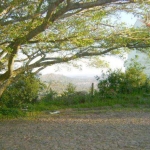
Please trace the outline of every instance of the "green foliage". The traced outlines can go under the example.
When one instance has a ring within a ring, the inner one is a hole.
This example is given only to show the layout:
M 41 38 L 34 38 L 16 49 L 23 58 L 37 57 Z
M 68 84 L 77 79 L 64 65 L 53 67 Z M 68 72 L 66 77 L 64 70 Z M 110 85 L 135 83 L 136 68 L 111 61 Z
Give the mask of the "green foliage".
M 15 108 L 20 107 L 24 104 L 27 103 L 34 103 L 36 101 L 38 94 L 39 90 L 43 87 L 43 84 L 41 84 L 40 80 L 33 75 L 35 74 L 30 73 L 28 74 L 24 74 L 17 76 L 17 79 L 15 83 L 11 84 L 3 94 L 1 100 L 2 105 L 4 105 L 10 108 L 13 107 Z
M 76 89 L 75 85 L 74 85 L 71 83 L 69 83 L 66 88 L 66 89 L 63 93 L 63 95 L 67 96 L 67 95 L 75 93 Z
M 140 87 L 145 84 L 145 82 L 149 81 L 148 80 L 147 76 L 143 71 L 144 67 L 143 67 L 139 64 L 136 62 L 133 63 L 129 65 L 131 66 L 127 69 L 126 73 L 126 77 L 129 81 L 132 87 Z
M 18 109 L 14 108 L 12 108 L 0 107 L 0 118 L 11 118 L 24 117 L 26 115 L 25 112 L 22 111 Z
M 42 98 L 42 101 L 48 101 L 55 100 L 57 98 L 58 94 L 58 93 L 54 91 L 50 88 L 46 95 Z
M 90 101 L 90 97 L 91 98 L 88 93 L 86 93 L 82 91 L 77 91 L 79 92 L 75 92 L 71 94 L 64 96 L 61 97 L 64 102 L 64 103 L 66 106 L 79 105 L 87 102 Z
M 123 11 L 134 14 L 138 14 L 139 19 L 146 15 L 142 12 L 149 10 L 149 2 L 143 1 L 141 5 L 139 0 L 133 4 L 124 2 L 119 5 L 115 2 L 111 8 L 112 2 L 110 1 L 84 0 L 67 1 L 65 0 L 35 0 L 37 1 L 29 0 L 2 0 L 0 6 L 0 68 L 1 72 L 0 77 L 0 91 L 1 89 L 0 97 L 8 85 L 7 81 L 11 80 L 14 75 L 19 74 L 25 71 L 35 71 L 35 69 L 39 68 L 39 70 L 52 65 L 66 62 L 83 57 L 87 57 L 109 54 L 119 54 L 129 48 L 144 48 L 149 47 L 150 43 L 149 39 L 150 35 L 148 29 L 134 29 L 127 26 L 125 27 L 123 23 L 117 23 L 117 19 L 120 21 L 118 14 Z M 31 102 L 32 101 L 23 90 L 23 95 L 21 99 L 27 98 L 21 101 Z M 94 66 L 98 64 L 104 64 L 99 60 L 93 62 Z M 18 91 L 13 89 L 12 94 L 18 93 Z M 16 98 L 11 101 L 16 101 L 12 103 L 17 103 L 17 98 Z M 114 15 L 116 20 L 113 24 L 114 17 L 111 16 Z M 19 62 L 22 65 L 18 65 Z M 9 95 L 6 99 L 9 99 Z
M 139 65 L 138 63 L 133 63 L 135 64 L 131 64 L 129 68 L 127 69 L 125 73 L 121 72 L 119 69 L 114 71 L 110 70 L 105 73 L 103 73 L 103 79 L 102 81 L 100 77 L 97 77 L 98 82 L 99 81 L 98 85 L 99 93 L 100 94 L 103 96 L 108 97 L 115 97 L 119 94 L 132 94 L 145 93 L 149 91 L 148 89 L 150 89 L 150 81 L 146 75 L 143 71 L 144 68 Z

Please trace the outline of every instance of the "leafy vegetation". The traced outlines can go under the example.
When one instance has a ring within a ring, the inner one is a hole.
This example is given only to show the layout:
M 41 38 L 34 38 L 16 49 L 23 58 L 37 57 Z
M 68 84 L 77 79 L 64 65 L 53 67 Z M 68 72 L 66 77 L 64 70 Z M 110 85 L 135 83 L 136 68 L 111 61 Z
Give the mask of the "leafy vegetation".
M 25 117 L 26 116 L 25 112 L 20 110 L 16 108 L 10 108 L 4 107 L 0 107 L 0 118 L 9 118 L 7 119 L 12 118 L 16 117 L 15 118 L 21 117 Z
M 33 76 L 35 75 L 31 73 L 26 73 L 28 74 L 22 74 L 18 76 L 17 77 L 17 81 L 9 86 L 5 92 L 3 94 L 0 100 L 2 106 L 5 106 L 9 108 L 21 108 L 24 104 L 29 103 L 33 104 L 34 103 L 37 101 L 37 97 L 39 92 L 44 86 L 37 77 Z
M 126 72 L 122 72 L 119 70 L 111 71 L 110 69 L 108 72 L 104 73 L 102 77 L 97 77 L 98 81 L 99 81 L 98 86 L 98 90 L 95 90 L 94 95 L 90 93 L 83 91 L 76 91 L 76 87 L 70 83 L 64 91 L 62 95 L 58 95 L 56 92 L 51 89 L 49 91 L 40 101 L 33 103 L 33 99 L 29 101 L 28 97 L 24 102 L 16 97 L 18 101 L 21 101 L 22 105 L 21 105 L 23 109 L 19 108 L 20 104 L 19 106 L 18 102 L 16 106 L 17 101 L 13 104 L 11 98 L 7 105 L 7 103 L 0 106 L 0 118 L 22 117 L 31 115 L 35 116 L 41 112 L 50 113 L 48 112 L 69 108 L 90 108 L 110 106 L 111 107 L 120 107 L 118 108 L 127 107 L 150 107 L 150 93 L 149 95 L 150 87 L 150 81 L 147 77 L 143 72 L 143 67 L 136 63 L 133 64 L 135 65 L 131 65 Z M 32 88 L 38 85 L 33 84 Z M 35 97 L 32 94 L 31 98 Z M 33 79 L 36 81 L 38 79 Z M 7 98 L 6 96 L 2 98 Z M 18 83 L 20 83 L 19 81 L 18 79 Z M 17 106 L 17 108 L 13 108 Z
M 117 14 L 120 14 L 120 10 L 137 16 L 143 18 L 145 17 L 145 12 L 150 9 L 150 5 L 149 1 L 145 0 L 141 2 L 140 0 L 135 1 L 131 0 L 127 1 L 109 0 L 110 1 L 90 0 L 38 0 L 34 1 L 28 0 L 2 0 L 0 4 L 0 77 L 0 98 L 6 89 L 12 82 L 16 82 L 16 76 L 25 72 L 31 71 L 32 72 L 38 72 L 48 66 L 61 63 L 69 62 L 69 61 L 81 58 L 89 58 L 92 56 L 103 56 L 109 54 L 118 54 L 134 48 L 145 51 L 149 53 L 150 42 L 149 38 L 150 36 L 148 28 L 141 28 L 135 29 L 117 21 Z M 103 64 L 101 61 L 96 59 L 98 61 L 94 61 L 94 66 L 98 63 Z M 115 23 L 110 19 L 116 17 Z
M 105 97 L 115 97 L 119 95 L 117 94 L 128 94 L 132 95 L 141 94 L 145 93 L 145 94 L 149 92 L 150 88 L 150 80 L 147 76 L 143 71 L 144 68 L 141 66 L 136 62 L 130 65 L 130 66 L 126 71 L 124 74 L 121 70 L 114 70 L 116 71 L 109 70 L 105 73 L 103 73 L 103 79 L 102 79 L 99 77 L 97 77 L 97 80 L 99 80 L 98 86 L 99 90 L 99 94 Z
M 75 84 L 74 86 L 72 83 L 69 83 L 66 88 L 66 89 L 63 93 L 64 96 L 72 94 L 74 94 L 76 90 Z

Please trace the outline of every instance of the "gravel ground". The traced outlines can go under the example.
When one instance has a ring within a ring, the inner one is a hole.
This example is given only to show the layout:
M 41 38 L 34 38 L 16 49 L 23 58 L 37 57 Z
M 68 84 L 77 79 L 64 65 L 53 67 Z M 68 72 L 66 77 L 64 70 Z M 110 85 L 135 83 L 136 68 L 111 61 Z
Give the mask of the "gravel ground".
M 42 116 L 37 119 L 27 120 L 28 119 L 6 120 L 0 121 L 0 150 L 150 150 L 150 112 L 146 111 L 126 111 L 121 111 L 96 112 L 86 113 L 66 113 L 54 115 L 50 115 Z

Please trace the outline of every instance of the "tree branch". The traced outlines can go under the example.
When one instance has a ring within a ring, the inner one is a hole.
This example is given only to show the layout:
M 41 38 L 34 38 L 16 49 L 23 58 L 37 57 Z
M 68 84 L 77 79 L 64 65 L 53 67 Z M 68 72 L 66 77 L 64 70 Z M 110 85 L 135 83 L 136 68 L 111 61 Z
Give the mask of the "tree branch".
M 0 17 L 8 13 L 13 7 L 11 6 L 9 6 L 6 8 L 1 12 L 0 13 Z
M 81 9 L 85 9 L 92 8 L 96 6 L 100 6 L 111 3 L 116 2 L 119 0 L 98 0 L 94 2 L 81 3 L 75 2 L 77 3 L 71 3 L 70 5 L 70 9 L 69 10 Z
M 42 24 L 38 26 L 27 34 L 25 38 L 27 41 L 28 41 L 40 33 L 46 30 L 48 27 L 50 23 L 54 22 L 54 20 L 55 20 L 57 16 L 53 15 L 53 16 L 52 18 L 52 13 L 57 7 L 58 6 L 65 0 L 57 0 L 55 3 L 51 4 L 49 4 L 48 11 L 46 16 Z

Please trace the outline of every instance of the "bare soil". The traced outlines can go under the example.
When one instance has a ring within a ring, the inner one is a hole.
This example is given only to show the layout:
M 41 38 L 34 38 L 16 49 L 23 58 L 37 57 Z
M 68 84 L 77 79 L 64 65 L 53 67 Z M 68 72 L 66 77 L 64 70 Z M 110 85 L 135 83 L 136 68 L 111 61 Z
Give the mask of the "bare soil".
M 129 111 L 124 110 L 118 111 L 108 110 L 110 111 L 87 111 L 79 113 L 80 112 L 75 112 L 71 111 L 63 111 L 59 114 L 51 115 L 49 114 L 30 119 L 0 120 L 0 150 L 150 150 L 150 112 L 148 111 L 137 110 Z

